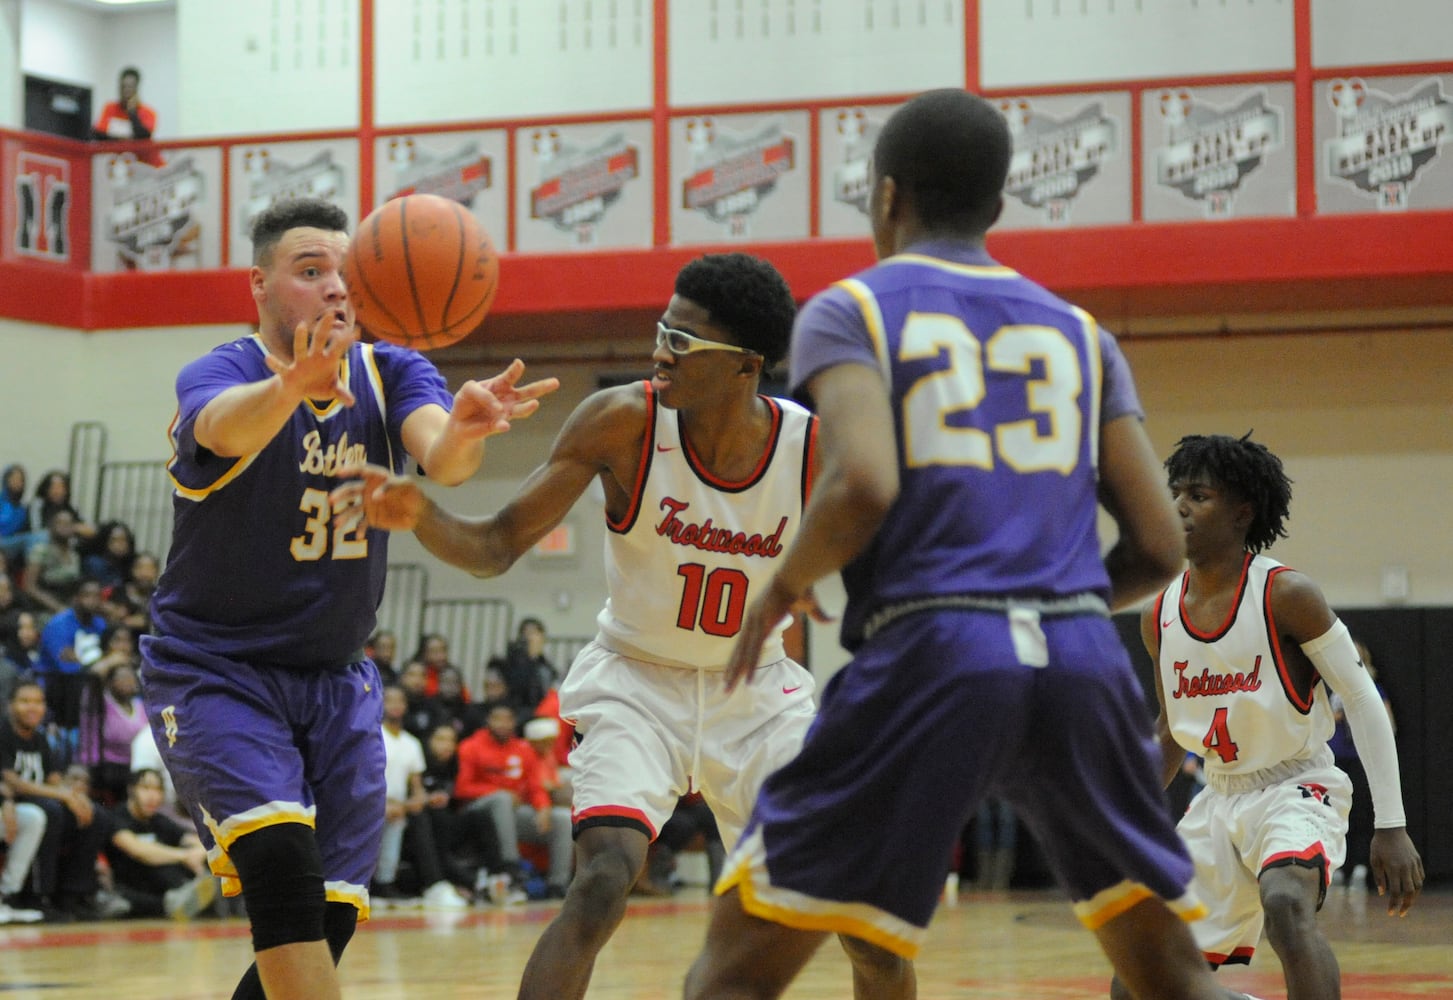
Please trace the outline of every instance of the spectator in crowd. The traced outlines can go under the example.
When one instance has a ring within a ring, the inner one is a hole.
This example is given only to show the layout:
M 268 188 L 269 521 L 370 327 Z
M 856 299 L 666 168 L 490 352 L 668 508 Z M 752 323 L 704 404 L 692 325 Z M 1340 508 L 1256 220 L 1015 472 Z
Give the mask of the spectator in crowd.
M 418 738 L 423 739 L 444 719 L 443 711 L 436 698 L 426 693 L 427 680 L 426 669 L 422 662 L 414 660 L 406 664 L 399 676 L 399 686 L 406 692 L 407 708 L 403 727 Z
M 424 813 L 428 798 L 422 780 L 426 765 L 423 747 L 418 739 L 402 728 L 408 701 L 402 688 L 392 685 L 384 688 L 382 729 L 385 752 L 385 776 L 387 795 L 382 845 L 371 897 L 382 900 L 400 900 L 410 896 L 397 885 L 400 862 L 406 853 L 413 864 L 426 906 L 442 909 L 462 909 L 468 904 L 451 883 L 445 879 L 431 825 Z
M 102 523 L 95 537 L 82 547 L 83 556 L 82 569 L 85 576 L 97 580 L 105 591 L 122 585 L 130 578 L 132 565 L 136 557 L 135 538 L 131 528 L 119 519 Z
M 118 99 L 105 104 L 93 128 L 93 138 L 99 140 L 150 140 L 156 127 L 157 116 L 154 109 L 139 98 L 140 71 L 134 67 L 126 67 L 121 71 L 118 82 Z M 158 150 L 147 149 L 138 154 L 138 159 L 155 167 L 162 167 L 166 162 Z
M 0 555 L 0 622 L 22 611 L 33 611 L 38 609 L 34 601 L 17 586 L 15 580 L 8 571 L 4 557 Z
M 38 683 L 24 682 L 17 685 L 10 702 L 7 724 L 0 725 L 0 778 L 17 803 L 29 803 L 40 807 L 47 814 L 44 835 L 33 866 L 33 892 L 22 897 L 23 905 L 33 904 L 53 919 L 102 919 L 120 915 L 126 906 L 114 906 L 115 899 L 99 898 L 95 860 L 105 840 L 105 824 L 97 822 L 96 807 L 83 789 L 62 782 L 59 764 L 40 727 L 46 711 L 45 696 Z
M 82 563 L 76 540 L 76 522 L 73 515 L 66 509 L 58 508 L 51 512 L 46 521 L 46 537 L 32 545 L 26 555 L 25 588 L 27 595 L 49 613 L 60 613 L 73 597 L 83 578 Z
M 31 872 L 31 866 L 41 846 L 46 826 L 46 813 L 40 806 L 27 802 L 18 802 L 8 783 L 0 783 L 0 835 L 5 845 L 4 867 L 0 872 L 0 924 L 37 922 L 45 916 L 41 911 L 11 904 L 21 896 Z
M 125 800 L 114 808 L 110 817 L 110 836 L 103 850 L 112 873 L 115 890 L 130 906 L 130 917 L 169 917 L 181 920 L 194 918 L 210 909 L 218 895 L 218 884 L 207 867 L 206 851 L 195 831 L 180 825 L 162 811 L 166 787 L 161 772 L 144 768 L 130 774 Z
M 550 795 L 540 779 L 539 757 L 532 746 L 517 734 L 515 712 L 507 703 L 492 703 L 484 727 L 460 743 L 458 750 L 459 768 L 454 794 L 467 810 L 484 812 L 493 823 L 508 875 L 519 877 L 520 841 L 547 845 L 549 853 L 548 893 L 554 898 L 563 898 L 573 871 L 573 846 L 570 809 L 551 805 Z
M 81 727 L 78 761 L 90 768 L 94 793 L 104 805 L 117 805 L 126 799 L 131 767 L 132 745 L 138 732 L 148 728 L 145 709 L 140 694 L 137 659 L 129 629 L 112 627 L 111 637 L 118 647 L 112 651 L 113 662 L 99 679 L 87 688 L 82 700 Z
M 128 578 L 119 586 L 115 586 L 103 591 L 103 612 L 112 624 L 124 624 L 133 629 L 136 635 L 146 635 L 150 630 L 150 603 L 160 575 L 160 564 L 157 556 L 149 552 L 138 552 L 132 561 Z
M 1333 691 L 1330 701 L 1336 727 L 1328 744 L 1332 749 L 1336 766 L 1347 774 L 1353 785 L 1347 835 L 1347 855 L 1339 875 L 1348 890 L 1364 891 L 1373 886 L 1370 869 L 1370 857 L 1374 826 L 1371 790 L 1366 770 L 1359 755 L 1341 696 Z M 1354 637 L 1354 646 L 1374 685 L 1395 733 L 1396 725 L 1392 707 L 1382 686 L 1377 683 L 1377 673 L 1371 653 L 1361 639 Z
M 183 804 L 178 801 L 174 784 L 162 758 L 154 736 L 149 726 L 143 726 L 133 739 L 130 750 L 130 769 L 132 773 L 143 770 L 154 770 L 162 776 L 164 796 L 160 811 L 185 828 L 195 830 L 194 823 Z
M 385 686 L 398 683 L 399 675 L 395 665 L 397 650 L 397 636 L 392 630 L 380 629 L 371 636 L 365 646 L 365 651 L 378 669 L 382 682 Z
M 58 510 L 66 510 L 73 518 L 76 538 L 89 539 L 96 535 L 96 526 L 86 521 L 73 505 L 71 493 L 71 482 L 68 474 L 58 470 L 51 470 L 44 475 L 30 503 L 32 525 L 42 528 L 49 524 L 51 514 Z
M 446 665 L 440 669 L 438 677 L 438 688 L 434 699 L 439 708 L 442 719 L 452 725 L 461 738 L 466 737 L 474 732 L 479 726 L 468 698 L 465 694 L 462 674 L 458 668 L 451 665 Z
M 508 690 L 508 699 L 522 723 L 534 717 L 545 694 L 558 682 L 558 673 L 544 655 L 546 635 L 545 627 L 539 619 L 531 617 L 522 620 L 518 628 L 516 640 L 510 644 L 501 667 Z
M 445 877 L 457 887 L 473 890 L 478 885 L 481 889 L 490 872 L 502 872 L 505 868 L 494 827 L 488 816 L 479 810 L 469 812 L 455 809 L 454 792 L 458 769 L 457 749 L 459 738 L 453 726 L 446 722 L 438 725 L 428 734 L 424 743 L 425 769 L 421 779 L 426 795 L 424 814 L 429 823 Z
M 708 888 L 714 886 L 721 873 L 726 854 L 724 844 L 711 809 L 699 792 L 681 796 L 671 817 L 664 823 L 656 840 L 651 843 L 646 865 L 633 889 L 633 894 L 647 896 L 665 896 L 673 894 L 678 883 L 675 877 L 678 856 L 699 839 L 708 863 Z
M 556 757 L 555 750 L 561 727 L 558 718 L 538 717 L 524 723 L 522 736 L 529 742 L 539 758 L 541 781 L 549 793 L 552 805 L 570 807 L 573 799 L 573 789 L 567 768 L 563 769 Z
M 29 611 L 18 611 L 9 614 L 0 620 L 0 660 L 7 664 L 17 680 L 27 677 L 34 678 L 42 668 L 40 645 L 40 630 L 37 616 Z M 14 691 L 12 686 L 3 704 L 9 705 L 8 695 Z
M 77 750 L 81 712 L 81 699 L 89 679 L 88 669 L 103 657 L 102 636 L 106 629 L 106 623 L 99 613 L 100 587 L 90 580 L 81 583 L 74 593 L 70 607 L 53 616 L 46 624 L 41 633 L 41 679 L 51 716 L 52 738 L 63 765 L 69 763 Z
M 425 693 L 433 697 L 438 693 L 439 673 L 444 667 L 452 665 L 450 659 L 450 649 L 448 641 L 442 634 L 430 633 L 421 637 L 419 645 L 411 661 L 422 663 L 425 668 Z M 468 693 L 466 688 L 463 692 L 468 699 Z
M 0 474 L 0 554 L 12 562 L 22 561 L 28 549 L 36 542 L 44 540 L 45 534 L 33 520 L 30 509 L 24 497 L 27 480 L 26 471 L 21 464 L 10 464 Z

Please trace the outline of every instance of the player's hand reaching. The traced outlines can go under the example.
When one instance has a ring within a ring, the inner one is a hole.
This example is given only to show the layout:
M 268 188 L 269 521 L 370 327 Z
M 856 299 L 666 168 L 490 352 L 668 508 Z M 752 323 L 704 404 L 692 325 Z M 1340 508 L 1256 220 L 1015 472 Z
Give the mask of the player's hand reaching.
M 335 399 L 347 406 L 353 406 L 355 398 L 342 377 L 342 358 L 357 339 L 356 327 L 349 325 L 345 330 L 334 329 L 338 319 L 338 313 L 330 309 L 316 320 L 311 330 L 305 322 L 299 322 L 294 331 L 292 361 L 287 361 L 269 352 L 265 360 L 267 367 L 279 377 L 285 389 L 299 399 L 328 400 Z
M 525 370 L 524 362 L 516 358 L 502 373 L 486 380 L 466 382 L 456 394 L 450 420 L 462 437 L 477 439 L 509 430 L 512 421 L 527 418 L 538 409 L 540 398 L 558 389 L 559 379 L 552 377 L 536 381 L 522 386 L 518 384 Z
M 362 521 L 372 528 L 393 531 L 412 531 L 416 527 L 428 500 L 418 483 L 412 478 L 392 474 L 388 469 L 370 464 L 339 469 L 339 476 L 351 480 L 330 491 L 329 499 L 334 526 L 345 531 L 355 529 Z
M 1405 916 L 1420 893 L 1424 883 L 1424 865 L 1405 828 L 1376 829 L 1372 839 L 1370 851 L 1370 864 L 1380 896 L 1388 896 L 1388 915 Z
M 764 645 L 768 637 L 782 619 L 791 615 L 806 613 L 816 621 L 825 622 L 832 620 L 820 606 L 811 587 L 801 594 L 792 592 L 783 586 L 779 577 L 774 577 L 766 591 L 748 607 L 725 670 L 725 689 L 729 694 L 741 683 L 751 683 Z

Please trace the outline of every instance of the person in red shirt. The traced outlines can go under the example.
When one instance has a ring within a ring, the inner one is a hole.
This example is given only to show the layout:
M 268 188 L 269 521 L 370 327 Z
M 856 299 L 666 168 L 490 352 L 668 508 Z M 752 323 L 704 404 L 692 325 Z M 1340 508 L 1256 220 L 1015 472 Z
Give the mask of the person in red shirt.
M 552 898 L 563 898 L 573 872 L 573 846 L 570 808 L 551 805 L 551 797 L 541 777 L 540 758 L 530 743 L 516 734 L 516 713 L 508 704 L 496 703 L 489 709 L 485 727 L 462 741 L 458 748 L 459 767 L 454 793 L 466 810 L 487 812 L 498 836 L 501 856 L 511 877 L 518 880 L 520 869 L 519 842 L 544 844 L 549 852 L 548 892 Z
M 139 95 L 140 71 L 134 67 L 126 67 L 121 72 L 119 80 L 119 99 L 105 104 L 93 129 L 93 138 L 101 140 L 150 140 L 156 125 L 156 111 L 141 101 Z M 160 152 L 153 149 L 139 153 L 138 159 L 157 167 L 165 164 Z

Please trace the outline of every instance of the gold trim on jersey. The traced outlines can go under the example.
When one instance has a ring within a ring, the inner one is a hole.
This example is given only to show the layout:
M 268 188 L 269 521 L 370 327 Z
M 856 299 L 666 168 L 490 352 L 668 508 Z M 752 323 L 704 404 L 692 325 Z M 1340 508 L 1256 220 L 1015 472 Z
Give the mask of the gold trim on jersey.
M 1080 921 L 1088 930 L 1096 930 L 1145 900 L 1156 897 L 1155 893 L 1143 884 L 1130 881 L 1123 881 L 1098 893 L 1089 899 L 1075 902 L 1072 909 Z M 1177 900 L 1164 900 L 1165 904 L 1184 921 L 1188 922 L 1204 918 L 1209 912 L 1193 891 L 1189 891 Z
M 837 285 L 845 290 L 858 304 L 873 345 L 874 351 L 885 379 L 891 383 L 892 373 L 884 322 L 876 297 L 871 289 L 863 282 L 854 278 L 840 280 Z
M 993 278 L 1019 278 L 1020 274 L 1015 269 L 999 264 L 987 265 L 965 264 L 946 260 L 932 256 L 914 253 L 901 253 L 885 259 L 880 264 L 909 263 L 930 266 L 953 273 L 976 277 Z

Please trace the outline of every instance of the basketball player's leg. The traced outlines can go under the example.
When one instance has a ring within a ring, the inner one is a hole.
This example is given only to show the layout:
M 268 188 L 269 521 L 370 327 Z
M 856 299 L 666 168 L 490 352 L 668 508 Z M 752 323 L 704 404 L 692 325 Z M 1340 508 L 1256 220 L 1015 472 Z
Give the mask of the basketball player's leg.
M 1288 991 L 1288 1000 L 1335 999 L 1340 997 L 1340 969 L 1336 958 L 1317 921 L 1319 901 L 1326 882 L 1322 869 L 1289 864 L 1264 869 L 1260 878 L 1260 892 L 1265 918 L 1266 935 L 1282 964 Z
M 799 930 L 759 918 L 745 912 L 740 903 L 739 889 L 735 887 L 714 900 L 705 945 L 688 973 L 684 993 L 685 1000 L 766 1000 L 780 996 L 805 966 L 827 936 L 825 932 Z

